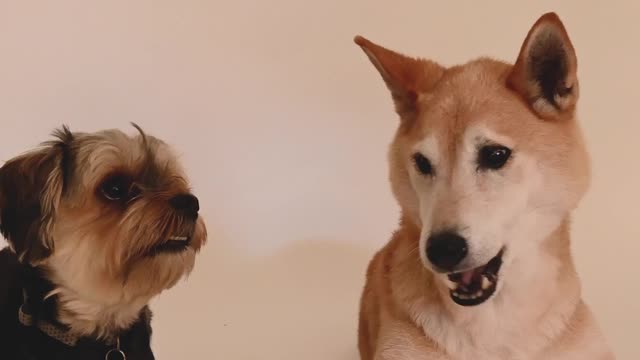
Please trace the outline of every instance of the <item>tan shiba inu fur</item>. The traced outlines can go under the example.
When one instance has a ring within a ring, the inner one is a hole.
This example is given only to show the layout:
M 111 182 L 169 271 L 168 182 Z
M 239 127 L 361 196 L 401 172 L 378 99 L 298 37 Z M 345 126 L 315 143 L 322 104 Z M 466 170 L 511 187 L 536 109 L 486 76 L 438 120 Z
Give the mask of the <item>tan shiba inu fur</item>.
M 361 303 L 359 334 L 359 347 L 362 360 L 425 359 L 457 359 L 472 360 L 495 359 L 614 359 L 590 311 L 581 298 L 581 288 L 570 253 L 570 213 L 578 204 L 589 186 L 589 159 L 575 114 L 579 92 L 575 51 L 558 15 L 549 12 L 536 22 L 525 39 L 514 66 L 484 57 L 463 65 L 446 68 L 432 61 L 407 57 L 379 46 L 361 37 L 355 39 L 380 73 L 392 95 L 400 123 L 389 153 L 390 175 L 393 192 L 402 209 L 400 226 L 390 241 L 371 261 Z M 445 232 L 462 242 L 457 251 L 444 245 L 445 259 L 430 248 L 436 237 Z M 463 293 L 475 284 L 477 293 Z

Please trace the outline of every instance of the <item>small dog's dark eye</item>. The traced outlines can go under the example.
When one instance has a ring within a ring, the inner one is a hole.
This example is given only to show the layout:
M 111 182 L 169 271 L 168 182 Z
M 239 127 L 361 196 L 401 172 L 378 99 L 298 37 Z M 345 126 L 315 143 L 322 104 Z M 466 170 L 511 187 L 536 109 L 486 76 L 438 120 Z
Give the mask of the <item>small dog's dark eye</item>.
M 103 182 L 100 188 L 102 195 L 107 199 L 113 201 L 123 200 L 128 198 L 131 188 L 131 179 L 125 176 L 121 175 L 116 175 L 110 177 Z
M 419 153 L 417 153 L 413 155 L 413 159 L 416 167 L 421 174 L 426 175 L 431 175 L 433 174 L 433 170 L 432 166 L 430 162 L 426 157 Z
M 487 169 L 496 170 L 502 168 L 506 163 L 509 159 L 511 155 L 511 150 L 506 147 L 498 145 L 490 145 L 482 147 L 479 151 L 478 156 L 478 167 L 481 169 Z

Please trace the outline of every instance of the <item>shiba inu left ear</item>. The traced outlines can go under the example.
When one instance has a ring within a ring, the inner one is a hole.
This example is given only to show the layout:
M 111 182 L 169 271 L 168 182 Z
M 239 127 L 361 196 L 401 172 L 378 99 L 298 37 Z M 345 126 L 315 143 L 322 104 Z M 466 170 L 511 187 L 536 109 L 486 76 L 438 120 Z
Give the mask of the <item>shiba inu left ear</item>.
M 547 119 L 559 119 L 573 116 L 579 93 L 577 74 L 577 59 L 574 48 L 563 24 L 556 13 L 546 13 L 533 26 L 529 32 L 522 46 L 517 60 L 507 80 L 509 86 L 520 94 L 540 117 Z
M 445 68 L 432 61 L 412 58 L 387 49 L 372 42 L 360 36 L 356 36 L 354 42 L 361 47 L 381 75 L 392 95 L 395 105 L 396 111 L 400 116 L 403 121 L 411 121 L 416 117 L 417 111 L 417 103 L 419 94 L 430 91 L 443 74 Z

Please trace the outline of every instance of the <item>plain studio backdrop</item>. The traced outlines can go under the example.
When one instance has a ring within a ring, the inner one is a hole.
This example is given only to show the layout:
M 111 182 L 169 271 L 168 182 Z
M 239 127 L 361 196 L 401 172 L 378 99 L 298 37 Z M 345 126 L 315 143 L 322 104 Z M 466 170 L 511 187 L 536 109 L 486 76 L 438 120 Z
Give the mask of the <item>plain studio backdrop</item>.
M 64 123 L 81 132 L 116 127 L 134 134 L 130 120 L 174 145 L 187 167 L 211 234 L 191 277 L 153 302 L 155 312 L 153 346 L 159 359 L 355 360 L 358 303 L 367 261 L 388 239 L 398 220 L 398 209 L 388 186 L 386 152 L 398 120 L 383 82 L 352 39 L 357 33 L 398 51 L 428 57 L 450 66 L 484 54 L 513 62 L 533 21 L 546 11 L 557 11 L 564 21 L 578 53 L 581 90 L 579 113 L 593 157 L 593 186 L 576 214 L 573 229 L 573 248 L 587 301 L 592 307 L 620 359 L 638 359 L 637 329 L 640 311 L 637 259 L 640 248 L 637 208 L 640 192 L 638 98 L 640 51 L 637 38 L 640 33 L 638 2 L 540 1 L 533 3 L 507 1 L 475 2 L 353 0 L 189 1 L 0 1 L 0 161 L 5 161 L 47 139 L 50 131 Z

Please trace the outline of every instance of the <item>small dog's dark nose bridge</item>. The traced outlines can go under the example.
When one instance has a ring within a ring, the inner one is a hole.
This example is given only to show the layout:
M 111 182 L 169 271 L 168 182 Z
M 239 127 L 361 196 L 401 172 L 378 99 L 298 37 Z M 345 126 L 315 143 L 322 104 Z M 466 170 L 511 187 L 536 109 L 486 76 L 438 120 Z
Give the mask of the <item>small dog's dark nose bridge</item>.
M 427 244 L 427 257 L 431 263 L 432 263 L 442 270 L 451 271 L 465 258 L 468 252 L 467 240 L 454 231 L 445 231 L 430 235 Z
M 176 210 L 194 212 L 192 213 L 197 213 L 200 209 L 198 198 L 191 194 L 179 194 L 169 199 L 169 202 Z

